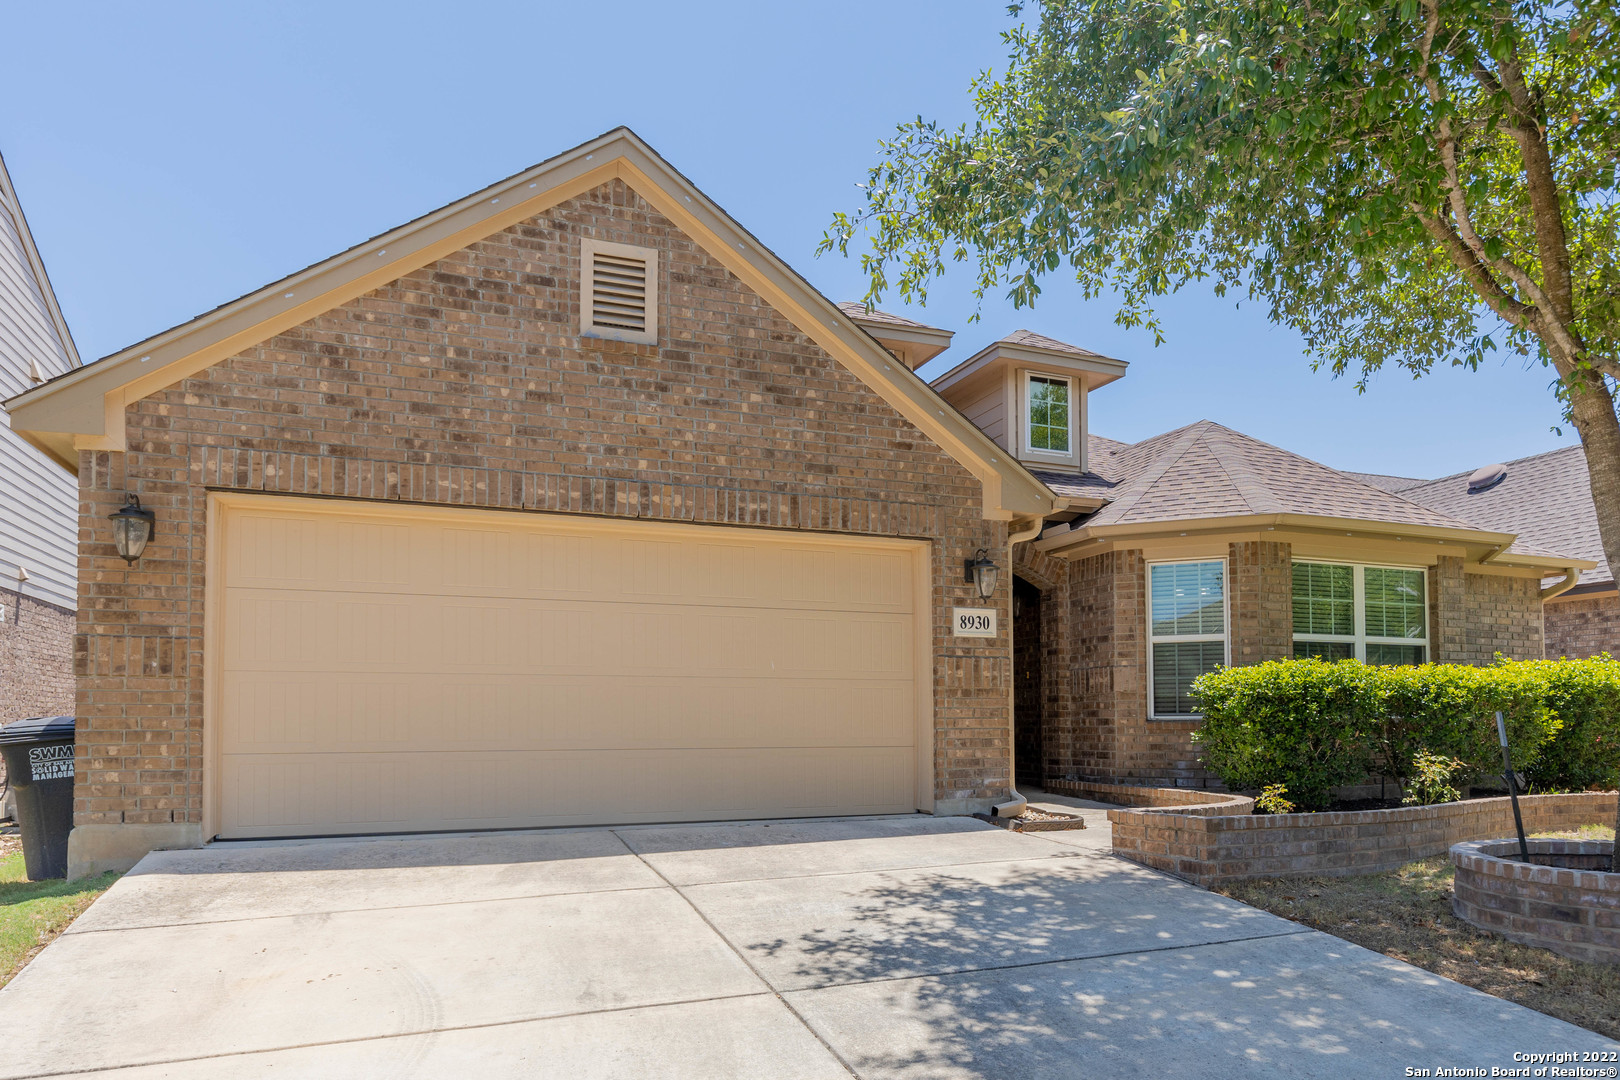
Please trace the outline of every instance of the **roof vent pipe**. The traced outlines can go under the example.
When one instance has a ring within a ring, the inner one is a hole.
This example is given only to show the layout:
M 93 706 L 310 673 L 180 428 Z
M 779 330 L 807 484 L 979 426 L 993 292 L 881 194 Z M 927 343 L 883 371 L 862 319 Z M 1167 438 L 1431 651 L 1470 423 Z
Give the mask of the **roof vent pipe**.
M 1491 489 L 1503 482 L 1507 476 L 1507 470 L 1505 465 L 1497 463 L 1484 466 L 1474 471 L 1468 478 L 1467 489 L 1467 494 L 1477 494 Z

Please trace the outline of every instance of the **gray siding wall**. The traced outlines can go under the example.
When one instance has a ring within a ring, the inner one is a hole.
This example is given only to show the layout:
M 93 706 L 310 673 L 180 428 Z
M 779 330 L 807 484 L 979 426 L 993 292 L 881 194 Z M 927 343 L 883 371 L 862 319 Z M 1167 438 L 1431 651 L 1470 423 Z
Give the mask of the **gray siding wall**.
M 0 587 L 66 608 L 76 608 L 77 484 L 73 477 L 11 431 L 8 420 L 0 413 Z M 75 359 L 57 327 L 48 283 L 42 279 L 14 192 L 0 161 L 0 400 L 33 387 L 31 361 L 45 380 L 72 369 Z M 19 568 L 27 570 L 28 580 L 19 584 Z

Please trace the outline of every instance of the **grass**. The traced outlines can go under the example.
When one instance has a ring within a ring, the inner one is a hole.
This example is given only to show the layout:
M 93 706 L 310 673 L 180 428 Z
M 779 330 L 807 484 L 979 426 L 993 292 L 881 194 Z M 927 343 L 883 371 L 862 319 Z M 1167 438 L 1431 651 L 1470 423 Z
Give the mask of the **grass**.
M 1453 868 L 1448 856 L 1436 856 L 1384 873 L 1352 877 L 1264 879 L 1228 883 L 1215 891 L 1480 990 L 1615 1039 L 1620 1039 L 1620 967 L 1587 963 L 1565 958 L 1546 950 L 1518 944 L 1477 929 L 1455 917 L 1451 910 Z M 1548 835 L 1584 839 L 1613 839 L 1612 828 L 1597 826 Z
M 22 852 L 0 855 L 0 987 L 4 986 L 42 949 L 58 935 L 121 875 L 114 873 L 68 882 L 60 879 L 35 882 L 26 879 Z

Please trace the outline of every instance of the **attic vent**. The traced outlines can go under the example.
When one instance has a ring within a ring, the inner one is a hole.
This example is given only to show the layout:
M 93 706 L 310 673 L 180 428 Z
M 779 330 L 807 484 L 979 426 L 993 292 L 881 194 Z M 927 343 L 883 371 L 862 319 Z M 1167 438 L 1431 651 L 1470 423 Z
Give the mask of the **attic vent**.
M 581 302 L 582 335 L 653 345 L 657 344 L 657 255 L 655 250 L 587 239 L 582 241 L 581 262 L 583 274 Z
M 1469 476 L 1467 484 L 1467 494 L 1474 494 L 1486 491 L 1502 483 L 1507 478 L 1507 470 L 1505 465 L 1498 463 L 1484 466 L 1476 470 Z

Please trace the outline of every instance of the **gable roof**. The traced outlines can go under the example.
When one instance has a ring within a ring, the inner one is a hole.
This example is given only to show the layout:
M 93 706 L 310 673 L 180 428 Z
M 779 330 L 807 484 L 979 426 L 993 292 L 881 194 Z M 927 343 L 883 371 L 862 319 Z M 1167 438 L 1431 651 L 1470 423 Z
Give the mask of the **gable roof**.
M 1045 514 L 1053 507 L 1049 491 L 842 312 L 628 129 L 620 127 L 533 167 L 153 337 L 6 401 L 17 430 L 72 471 L 78 449 L 122 449 L 125 406 L 369 291 L 615 178 L 628 185 L 981 481 L 985 516 L 1002 521 Z
M 1566 567 L 1583 560 L 1578 552 L 1546 549 L 1529 540 L 1519 540 L 1509 531 L 1484 527 L 1210 421 L 1202 421 L 1132 444 L 1114 444 L 1091 458 L 1093 471 L 1085 476 L 1068 478 L 1076 493 L 1103 493 L 1109 502 L 1090 515 L 1075 522 L 1068 531 L 1049 530 L 1040 545 L 1049 551 L 1101 535 L 1162 530 L 1164 525 L 1194 521 L 1237 528 L 1246 523 L 1284 523 L 1300 527 L 1340 527 L 1340 523 L 1354 523 L 1361 530 L 1471 543 L 1488 549 L 1491 560 L 1531 566 Z M 1069 493 L 1069 486 L 1046 476 L 1059 495 Z
M 0 155 L 0 263 L 6 278 L 0 282 L 0 295 L 8 298 L 0 317 L 0 330 L 9 346 L 0 352 L 0 391 L 18 385 L 12 376 L 29 379 L 28 359 L 36 362 L 41 378 L 49 378 L 80 366 L 80 359 L 2 157 Z M 39 352 L 25 359 L 21 354 L 24 347 Z
M 1507 478 L 1488 490 L 1469 495 L 1466 472 L 1422 482 L 1401 492 L 1403 497 L 1482 527 L 1514 532 L 1526 543 L 1587 559 L 1597 564 L 1581 573 L 1577 587 L 1611 585 L 1615 581 L 1605 556 L 1595 511 L 1584 449 L 1577 445 L 1506 462 Z

